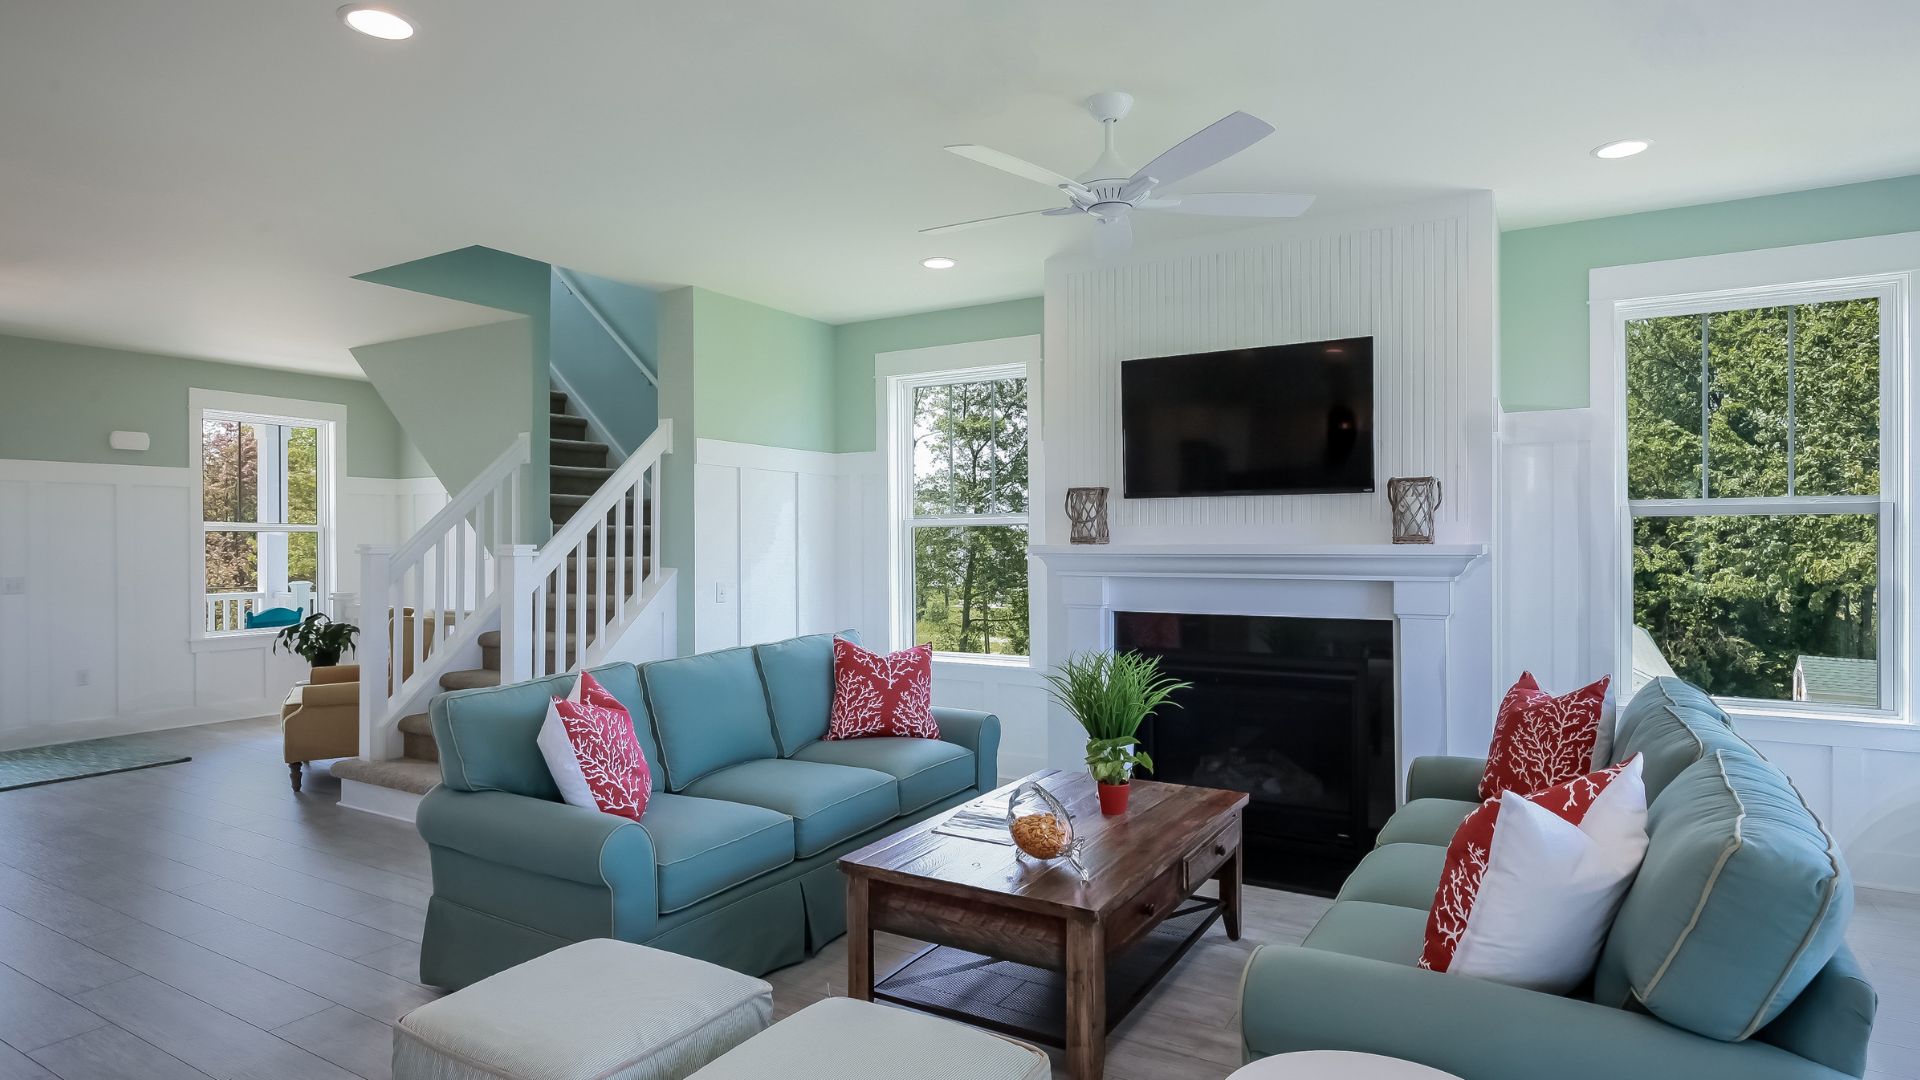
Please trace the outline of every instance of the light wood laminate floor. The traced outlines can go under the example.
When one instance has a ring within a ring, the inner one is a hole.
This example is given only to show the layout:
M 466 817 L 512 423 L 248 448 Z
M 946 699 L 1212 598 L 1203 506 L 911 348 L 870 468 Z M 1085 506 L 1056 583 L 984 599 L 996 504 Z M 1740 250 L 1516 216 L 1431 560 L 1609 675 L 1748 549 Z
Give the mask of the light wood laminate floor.
M 299 797 L 289 792 L 274 722 L 258 720 L 183 729 L 166 738 L 195 759 L 187 764 L 0 793 L 0 1080 L 239 1077 L 332 1080 L 388 1077 L 391 1022 L 436 993 L 416 982 L 419 933 L 430 888 L 427 852 L 411 826 L 338 808 L 336 784 L 322 774 Z M 1215 929 L 1115 1034 L 1106 1075 L 1117 1080 L 1203 1080 L 1225 1076 L 1238 1065 L 1238 983 L 1246 955 L 1257 942 L 1297 942 L 1325 907 L 1325 900 L 1251 888 L 1244 941 L 1231 944 Z M 1920 897 L 1863 891 L 1850 938 L 1882 993 L 1871 1080 L 1920 1080 Z M 844 989 L 844 942 L 770 977 L 781 1016 Z M 881 969 L 905 955 L 913 943 L 881 937 Z

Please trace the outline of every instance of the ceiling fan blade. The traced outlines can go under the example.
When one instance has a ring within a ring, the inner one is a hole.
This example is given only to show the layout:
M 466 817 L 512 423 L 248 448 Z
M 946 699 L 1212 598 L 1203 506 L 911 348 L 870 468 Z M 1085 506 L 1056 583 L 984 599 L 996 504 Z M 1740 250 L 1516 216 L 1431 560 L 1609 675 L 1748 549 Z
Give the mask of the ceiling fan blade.
M 1201 215 L 1284 218 L 1296 217 L 1305 212 L 1315 200 L 1313 195 L 1273 193 L 1200 193 L 1149 199 L 1137 205 L 1137 209 Z
M 1040 211 L 1045 216 L 1063 216 L 1084 213 L 1085 211 L 1081 206 L 1075 205 L 1071 205 Z
M 972 144 L 960 144 L 944 147 L 950 152 L 981 164 L 1055 188 L 1079 189 L 1080 185 L 1074 180 L 1038 165 L 988 147 Z
M 1109 221 L 1100 221 L 1096 224 L 1094 236 L 1094 252 L 1101 257 L 1115 256 L 1127 252 L 1132 247 L 1133 231 L 1130 218 L 1125 215 Z
M 1169 185 L 1212 166 L 1244 150 L 1273 132 L 1274 128 L 1264 121 L 1245 112 L 1236 111 L 1203 129 L 1171 148 L 1137 171 L 1131 179 L 1135 181 L 1150 177 L 1162 186 Z
M 1037 215 L 1058 214 L 1062 208 L 1050 208 L 1046 209 L 1031 210 L 976 219 L 919 230 L 920 235 L 937 235 L 1016 218 Z M 1063 208 L 1070 212 L 1076 212 L 1073 207 Z

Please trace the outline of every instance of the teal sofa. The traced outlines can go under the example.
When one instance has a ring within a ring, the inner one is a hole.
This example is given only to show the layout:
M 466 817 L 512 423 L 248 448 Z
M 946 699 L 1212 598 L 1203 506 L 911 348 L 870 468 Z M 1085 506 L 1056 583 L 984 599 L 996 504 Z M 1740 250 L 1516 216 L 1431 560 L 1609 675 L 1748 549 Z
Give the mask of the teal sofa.
M 845 932 L 845 884 L 835 862 L 842 854 L 996 787 L 999 721 L 991 714 L 935 707 L 939 740 L 891 738 L 827 741 L 833 634 L 641 664 L 613 664 L 589 670 L 629 710 L 652 773 L 653 792 L 640 822 L 562 803 L 535 740 L 551 698 L 571 689 L 572 675 L 442 694 L 430 706 L 444 780 L 422 799 L 415 821 L 430 850 L 433 884 L 421 950 L 421 981 L 455 989 L 574 941 L 608 937 L 665 949 L 757 975 L 801 960 Z
M 1415 1061 L 1470 1080 L 1532 1080 L 1545 1074 L 1569 1080 L 1702 1080 L 1834 1080 L 1863 1076 L 1877 996 L 1842 940 L 1852 903 L 1851 879 L 1834 843 L 1785 777 L 1737 734 L 1728 718 L 1705 693 L 1679 679 L 1661 678 L 1642 688 L 1622 712 L 1615 732 L 1614 761 L 1641 753 L 1649 797 L 1649 851 L 1609 933 L 1590 987 L 1565 997 L 1415 967 L 1446 847 L 1458 824 L 1475 806 L 1482 759 L 1425 757 L 1410 765 L 1406 804 L 1384 826 L 1376 847 L 1347 879 L 1333 904 L 1299 947 L 1263 946 L 1249 961 L 1242 988 L 1242 1029 L 1248 1058 L 1315 1049 L 1362 1051 Z

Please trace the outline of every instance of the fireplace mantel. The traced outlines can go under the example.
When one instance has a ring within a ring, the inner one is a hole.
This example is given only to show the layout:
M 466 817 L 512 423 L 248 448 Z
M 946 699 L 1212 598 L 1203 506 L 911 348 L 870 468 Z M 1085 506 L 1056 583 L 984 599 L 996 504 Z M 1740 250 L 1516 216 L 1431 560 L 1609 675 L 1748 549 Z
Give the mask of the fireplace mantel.
M 1132 575 L 1371 581 L 1454 581 L 1488 553 L 1486 544 L 1408 545 L 1378 544 L 1275 546 L 1106 545 L 1034 545 L 1028 551 L 1061 575 Z
M 1080 651 L 1112 648 L 1115 611 L 1387 620 L 1395 623 L 1396 746 L 1401 775 L 1412 756 L 1484 751 L 1491 722 L 1491 613 L 1484 582 L 1485 544 L 1399 545 L 1109 545 L 1035 545 L 1028 552 L 1047 569 L 1049 656 L 1062 657 Z M 1077 731 L 1056 723 L 1051 733 L 1049 755 L 1057 762 L 1077 758 Z

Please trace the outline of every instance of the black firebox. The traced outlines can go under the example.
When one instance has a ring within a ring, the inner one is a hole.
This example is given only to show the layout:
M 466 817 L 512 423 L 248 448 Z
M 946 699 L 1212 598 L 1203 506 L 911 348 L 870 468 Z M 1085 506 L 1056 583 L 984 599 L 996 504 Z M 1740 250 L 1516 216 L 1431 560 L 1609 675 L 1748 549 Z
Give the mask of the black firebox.
M 1116 612 L 1115 648 L 1161 657 L 1164 672 L 1194 685 L 1174 696 L 1181 709 L 1164 708 L 1142 728 L 1143 745 L 1155 762 L 1152 779 L 1246 791 L 1251 797 L 1244 824 L 1247 879 L 1259 884 L 1329 895 L 1372 846 L 1379 828 L 1394 807 L 1393 625 L 1388 621 L 1223 615 Z

